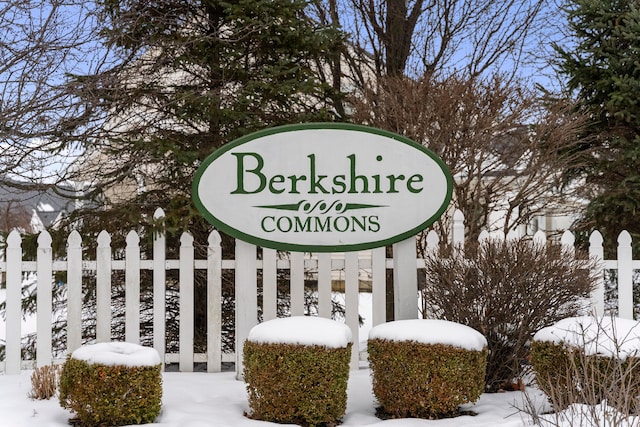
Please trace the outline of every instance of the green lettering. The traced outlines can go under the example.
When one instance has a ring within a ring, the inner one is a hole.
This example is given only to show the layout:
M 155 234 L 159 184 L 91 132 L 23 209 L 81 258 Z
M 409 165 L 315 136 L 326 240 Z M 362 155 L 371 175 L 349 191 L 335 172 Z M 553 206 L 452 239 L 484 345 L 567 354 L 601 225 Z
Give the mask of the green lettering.
M 273 216 L 264 216 L 261 222 L 261 229 L 266 232 L 271 232 L 275 231 L 275 228 L 269 229 L 266 228 L 265 223 L 267 219 L 269 219 L 274 222 L 275 222 L 275 217 Z
M 307 217 L 304 221 L 304 222 L 300 219 L 301 218 L 297 216 L 296 215 L 295 220 L 294 232 L 310 232 L 311 230 L 310 217 Z
M 378 217 L 377 215 L 375 216 L 370 216 L 369 219 L 369 231 L 374 232 L 378 232 L 380 229 L 380 225 L 378 221 Z
M 358 181 L 362 182 L 363 189 L 360 193 L 369 193 L 368 186 L 368 180 L 366 176 L 356 174 L 356 158 L 355 154 L 352 154 L 348 156 L 350 163 L 350 185 L 348 193 L 358 193 L 357 186 Z
M 285 182 L 285 177 L 282 175 L 274 175 L 269 181 L 269 190 L 270 190 L 272 194 L 280 194 L 284 192 L 286 188 L 276 188 L 275 184 L 281 184 Z
M 237 186 L 235 190 L 230 193 L 233 194 L 254 194 L 263 191 L 266 185 L 266 176 L 260 172 L 264 166 L 264 159 L 257 153 L 233 153 L 231 154 L 237 158 Z M 255 175 L 259 181 L 259 185 L 255 189 L 250 191 L 245 188 L 245 172 Z M 252 169 L 245 169 L 245 157 L 253 157 L 256 161 L 256 166 Z
M 317 194 L 318 192 L 317 188 L 319 188 L 321 193 L 326 194 L 330 193 L 322 186 L 321 181 L 328 177 L 325 175 L 320 175 L 316 178 L 315 154 L 311 154 L 307 156 L 310 160 L 310 187 L 309 194 Z
M 337 216 L 339 217 L 336 217 L 333 223 L 334 229 L 339 232 L 344 232 L 348 230 L 349 226 L 349 220 L 347 217 L 341 216 Z M 339 223 L 339 220 L 342 220 L 343 224 L 342 227 Z
M 321 231 L 322 232 L 331 232 L 331 230 L 330 221 L 331 217 L 323 217 L 325 218 L 317 217 L 313 217 L 315 220 L 315 226 L 314 228 L 315 232 Z M 320 221 L 324 219 L 324 223 Z
M 419 193 L 424 189 L 421 187 L 414 187 L 413 183 L 419 183 L 423 182 L 423 176 L 418 174 L 414 174 L 408 179 L 407 184 L 407 189 L 412 193 Z
M 405 175 L 388 175 L 387 177 L 389 181 L 389 189 L 386 193 L 396 193 L 400 192 L 395 188 L 396 181 L 400 180 L 400 181 L 405 179 Z
M 362 215 L 361 220 L 357 217 L 353 216 L 351 218 L 352 224 L 351 231 L 354 232 L 356 231 L 356 224 L 360 230 L 361 231 L 366 231 L 366 227 L 367 217 Z
M 346 176 L 344 175 L 337 175 L 333 177 L 333 182 L 332 193 L 335 194 L 340 194 L 345 192 L 347 188 L 346 183 Z
M 306 181 L 307 177 L 304 175 L 294 176 L 296 175 L 292 175 L 288 176 L 288 178 L 291 182 L 291 189 L 288 194 L 300 194 L 300 193 L 297 188 L 297 185 L 298 181 Z

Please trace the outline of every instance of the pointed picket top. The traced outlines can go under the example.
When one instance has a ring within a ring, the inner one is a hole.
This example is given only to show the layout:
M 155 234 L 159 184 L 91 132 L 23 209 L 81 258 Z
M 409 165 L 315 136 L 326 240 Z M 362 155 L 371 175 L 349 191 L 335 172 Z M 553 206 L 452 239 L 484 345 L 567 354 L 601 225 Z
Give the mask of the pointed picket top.
M 488 241 L 490 238 L 491 237 L 489 232 L 485 229 L 483 229 L 480 233 L 478 237 L 478 242 L 481 243 Z
M 595 247 L 599 246 L 602 247 L 604 240 L 604 239 L 601 233 L 597 230 L 596 230 L 591 233 L 591 234 L 589 238 L 589 242 L 591 247 Z
M 570 231 L 566 230 L 562 235 L 560 241 L 562 246 L 562 250 L 569 254 L 574 255 L 575 255 L 575 236 Z
M 425 239 L 427 248 L 430 249 L 438 249 L 439 245 L 440 239 L 436 231 L 434 230 L 430 230 L 427 234 Z
M 215 230 L 212 230 L 208 237 L 208 243 L 210 247 L 217 247 L 221 245 L 222 240 L 220 235 L 218 231 L 214 229 Z
M 10 248 L 19 248 L 21 247 L 22 239 L 20 233 L 15 229 L 9 233 L 9 234 L 7 238 L 7 247 Z
M 514 241 L 519 239 L 520 238 L 519 234 L 517 230 L 510 230 L 507 234 L 506 236 L 506 240 L 510 242 L 510 241 Z
M 161 208 L 157 208 L 154 213 L 153 216 L 154 219 L 163 218 L 165 215 L 165 213 L 163 209 Z
M 132 246 L 134 247 L 139 246 L 140 239 L 138 234 L 136 231 L 132 230 L 127 234 L 126 240 L 127 246 Z
M 188 232 L 183 232 L 180 238 L 181 246 L 184 247 L 189 247 L 193 246 L 194 239 L 192 235 Z
M 541 230 L 539 230 L 534 234 L 533 238 L 533 242 L 542 246 L 545 246 L 547 241 L 545 232 Z
M 67 241 L 68 248 L 76 248 L 81 247 L 82 243 L 82 238 L 80 234 L 77 230 L 73 230 L 69 235 Z
M 98 247 L 107 247 L 111 245 L 111 238 L 109 234 L 106 230 L 102 230 L 99 234 L 97 240 L 98 243 Z
M 562 234 L 561 239 L 561 244 L 566 247 L 568 248 L 572 248 L 573 250 L 575 243 L 575 237 L 573 233 L 568 230 L 567 230 Z
M 630 234 L 627 230 L 623 230 L 619 235 L 618 238 L 617 243 L 618 241 L 619 246 L 630 246 L 632 242 L 632 238 Z
M 45 230 L 43 230 L 39 235 L 37 241 L 39 249 L 40 248 L 46 249 L 50 249 L 51 247 L 52 242 L 52 238 L 49 232 Z
M 453 246 L 456 250 L 463 249 L 464 247 L 465 231 L 464 226 L 464 215 L 460 209 L 456 209 L 453 215 L 453 230 L 452 242 Z
M 604 258 L 604 250 L 603 245 L 604 239 L 601 233 L 597 231 L 592 232 L 589 238 L 589 255 L 598 259 L 601 260 Z

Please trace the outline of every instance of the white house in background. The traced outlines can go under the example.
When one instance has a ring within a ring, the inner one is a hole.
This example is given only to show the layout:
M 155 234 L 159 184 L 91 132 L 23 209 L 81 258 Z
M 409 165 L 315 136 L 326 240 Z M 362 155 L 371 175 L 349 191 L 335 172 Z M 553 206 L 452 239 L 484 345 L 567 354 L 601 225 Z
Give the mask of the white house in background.
M 49 188 L 44 190 L 16 188 L 15 183 L 9 185 L 0 183 L 0 230 L 7 232 L 14 228 L 20 229 L 24 232 L 31 232 L 36 233 L 50 227 L 55 227 L 63 217 L 72 212 L 76 207 L 76 200 L 70 197 L 73 192 L 71 187 L 58 188 L 57 192 Z

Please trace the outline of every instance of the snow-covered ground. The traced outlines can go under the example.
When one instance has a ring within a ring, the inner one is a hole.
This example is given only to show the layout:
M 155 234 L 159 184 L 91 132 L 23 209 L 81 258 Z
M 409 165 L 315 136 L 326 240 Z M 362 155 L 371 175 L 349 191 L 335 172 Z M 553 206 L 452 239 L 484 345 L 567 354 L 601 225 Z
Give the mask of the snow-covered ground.
M 213 373 L 196 373 L 163 372 L 163 403 L 161 413 L 152 426 L 199 427 L 209 426 L 226 427 L 279 426 L 275 424 L 246 418 L 245 414 L 249 409 L 244 382 L 237 380 L 234 372 Z M 429 427 L 523 427 L 536 425 L 528 414 L 533 406 L 538 414 L 549 410 L 545 397 L 534 387 L 529 387 L 526 392 L 512 392 L 482 395 L 478 401 L 463 407 L 465 415 L 454 418 L 438 420 L 407 419 L 381 420 L 375 416 L 377 404 L 372 392 L 370 372 L 365 362 L 361 362 L 360 369 L 350 372 L 347 407 L 342 426 Z M 19 375 L 0 375 L 0 426 L 15 427 L 65 427 L 73 414 L 61 408 L 57 400 L 34 400 L 29 397 L 31 390 L 31 371 L 24 371 Z M 549 421 L 538 425 L 562 427 L 602 427 L 614 425 L 618 427 L 640 427 L 640 419 L 634 417 L 624 420 L 618 415 L 611 414 L 606 406 L 595 408 L 575 405 L 567 410 L 560 419 L 552 414 L 538 417 Z M 365 321 L 359 332 L 359 339 L 362 344 L 371 331 L 370 316 L 370 299 L 361 295 L 360 308 Z M 457 331 L 448 324 L 437 328 L 446 331 L 445 336 L 466 343 L 473 340 L 466 331 Z M 391 334 L 406 333 L 424 328 L 403 327 L 394 329 Z M 258 340 L 269 340 L 273 331 L 262 331 L 257 334 Z M 291 328 L 287 321 L 278 323 L 282 328 Z M 385 335 L 391 333 L 384 328 L 380 328 Z M 0 331 L 4 333 L 4 325 L 0 325 Z M 276 331 L 276 336 L 281 335 L 281 331 Z M 130 353 L 119 348 L 119 352 Z M 336 334 L 330 334 L 333 341 Z M 31 326 L 27 319 L 27 329 Z
M 256 421 L 246 418 L 244 414 L 248 407 L 244 383 L 235 379 L 235 373 L 189 373 L 167 372 L 163 374 L 163 406 L 160 416 L 152 426 L 199 427 L 211 426 L 222 427 L 238 427 L 279 426 L 276 424 Z M 483 395 L 478 402 L 470 407 L 477 415 L 441 420 L 429 420 L 407 419 L 382 421 L 375 416 L 375 400 L 371 390 L 370 371 L 364 367 L 357 371 L 352 371 L 349 379 L 347 411 L 342 423 L 343 427 L 377 425 L 391 427 L 434 426 L 440 427 L 476 426 L 481 427 L 523 427 L 529 425 L 525 416 L 515 408 L 523 406 L 523 395 L 519 392 Z M 61 408 L 56 398 L 46 401 L 32 400 L 28 396 L 31 389 L 30 370 L 18 375 L 0 375 L 0 425 L 8 427 L 67 427 L 71 413 Z

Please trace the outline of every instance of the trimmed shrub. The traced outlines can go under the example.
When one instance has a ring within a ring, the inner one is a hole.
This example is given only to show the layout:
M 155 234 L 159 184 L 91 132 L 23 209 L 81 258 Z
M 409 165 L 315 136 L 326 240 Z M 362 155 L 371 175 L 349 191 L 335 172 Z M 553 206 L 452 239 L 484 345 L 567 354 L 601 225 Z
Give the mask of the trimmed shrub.
M 595 262 L 576 258 L 573 253 L 562 249 L 561 245 L 549 243 L 545 246 L 526 240 L 507 241 L 491 239 L 479 243 L 466 245 L 464 253 L 458 250 L 450 254 L 430 254 L 425 261 L 426 284 L 421 291 L 423 317 L 449 320 L 469 326 L 482 333 L 487 339 L 489 352 L 486 379 L 486 391 L 493 392 L 513 388 L 526 373 L 530 341 L 537 331 L 561 319 L 580 314 L 584 304 L 595 284 L 593 273 Z
M 80 424 L 85 427 L 111 426 L 150 423 L 158 416 L 161 408 L 162 385 L 161 364 L 153 366 L 139 366 L 107 365 L 75 359 L 70 355 L 64 365 L 60 378 L 60 393 L 59 398 L 61 406 L 72 411 Z
M 258 343 L 247 341 L 244 347 L 244 379 L 247 385 L 251 418 L 266 421 L 297 424 L 305 426 L 336 425 L 346 412 L 347 386 L 352 343 L 342 348 L 328 348 L 324 346 L 277 343 Z
M 368 344 L 369 359 L 373 382 L 373 391 L 381 407 L 379 412 L 382 417 L 397 418 L 415 417 L 428 419 L 449 417 L 456 414 L 459 405 L 476 401 L 484 391 L 484 383 L 487 355 L 487 350 L 473 351 L 442 344 L 427 344 L 414 341 L 394 341 L 382 339 L 369 339 Z
M 555 411 L 561 411 L 573 404 L 599 405 L 603 401 L 623 414 L 637 413 L 640 408 L 640 323 L 629 320 L 623 320 L 638 330 L 631 330 L 622 326 L 615 326 L 611 330 L 611 323 L 605 319 L 585 318 L 567 319 L 541 331 L 531 343 L 531 362 L 537 385 L 547 396 Z M 548 331 L 558 328 L 553 332 L 557 336 L 557 340 L 549 340 Z M 616 319 L 618 323 L 624 319 Z

